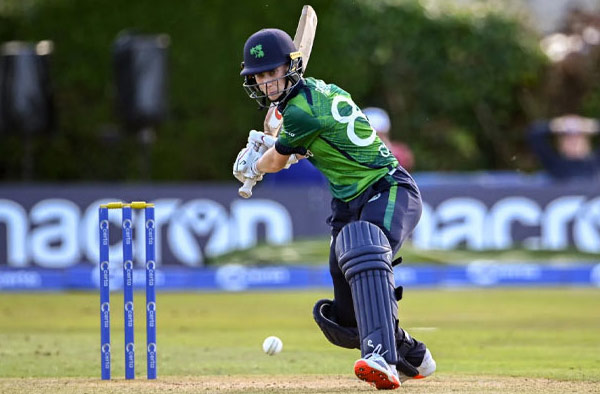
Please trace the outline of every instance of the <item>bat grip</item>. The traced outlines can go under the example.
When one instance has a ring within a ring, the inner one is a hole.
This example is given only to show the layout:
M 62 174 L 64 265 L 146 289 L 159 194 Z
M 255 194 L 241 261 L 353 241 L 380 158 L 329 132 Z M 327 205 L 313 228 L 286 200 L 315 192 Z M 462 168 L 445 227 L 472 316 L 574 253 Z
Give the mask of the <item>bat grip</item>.
M 243 186 L 239 187 L 238 193 L 241 197 L 246 198 L 246 199 L 251 197 L 252 195 L 252 189 L 253 187 L 256 183 L 257 182 L 251 179 L 246 179 L 244 182 Z

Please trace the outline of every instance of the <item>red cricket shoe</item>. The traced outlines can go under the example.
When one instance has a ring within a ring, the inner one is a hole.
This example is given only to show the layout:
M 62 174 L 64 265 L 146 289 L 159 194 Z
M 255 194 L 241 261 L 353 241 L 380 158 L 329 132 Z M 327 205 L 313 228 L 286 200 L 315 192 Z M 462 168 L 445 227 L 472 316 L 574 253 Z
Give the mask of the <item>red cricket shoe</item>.
M 373 353 L 355 361 L 354 368 L 355 373 L 358 378 L 375 386 L 379 390 L 389 390 L 398 388 L 401 384 L 397 374 L 395 366 L 390 366 L 383 357 L 375 353 Z

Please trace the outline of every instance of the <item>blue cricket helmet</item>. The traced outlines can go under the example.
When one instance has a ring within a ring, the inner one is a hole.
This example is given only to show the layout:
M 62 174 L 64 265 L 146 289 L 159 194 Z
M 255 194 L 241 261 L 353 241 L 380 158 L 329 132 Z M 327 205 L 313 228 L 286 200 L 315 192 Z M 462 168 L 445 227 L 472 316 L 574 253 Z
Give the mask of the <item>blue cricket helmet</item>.
M 245 76 L 271 70 L 290 62 L 290 54 L 297 51 L 291 37 L 285 32 L 281 30 L 273 28 L 260 30 L 249 37 L 244 46 L 244 57 L 243 68 L 240 75 Z
M 260 30 L 249 37 L 244 46 L 244 58 L 240 75 L 244 77 L 243 87 L 250 98 L 256 100 L 260 108 L 266 108 L 272 103 L 277 103 L 285 99 L 300 81 L 302 76 L 302 55 L 297 50 L 290 36 L 284 31 L 273 28 Z M 277 67 L 288 64 L 287 71 L 283 77 L 285 84 L 284 88 L 279 91 L 276 99 L 271 98 L 266 94 L 268 84 L 275 81 L 269 81 L 258 84 L 255 77 L 256 74 L 276 69 Z

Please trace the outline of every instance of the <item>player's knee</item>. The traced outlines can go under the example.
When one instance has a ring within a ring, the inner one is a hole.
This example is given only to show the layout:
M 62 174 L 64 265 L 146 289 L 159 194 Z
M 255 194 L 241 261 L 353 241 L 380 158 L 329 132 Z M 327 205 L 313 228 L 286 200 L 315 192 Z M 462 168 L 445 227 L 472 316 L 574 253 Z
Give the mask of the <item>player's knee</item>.
M 333 344 L 341 347 L 353 349 L 360 349 L 360 340 L 358 330 L 357 328 L 340 326 L 337 322 L 332 309 L 333 303 L 331 300 L 323 299 L 316 303 L 313 309 L 313 316 L 315 321 L 327 339 Z
M 380 228 L 373 224 L 365 221 L 356 221 L 345 225 L 336 238 L 336 246 L 335 251 L 339 265 L 347 280 L 359 273 L 368 270 L 384 270 L 392 272 L 392 251 L 388 240 L 386 236 Z

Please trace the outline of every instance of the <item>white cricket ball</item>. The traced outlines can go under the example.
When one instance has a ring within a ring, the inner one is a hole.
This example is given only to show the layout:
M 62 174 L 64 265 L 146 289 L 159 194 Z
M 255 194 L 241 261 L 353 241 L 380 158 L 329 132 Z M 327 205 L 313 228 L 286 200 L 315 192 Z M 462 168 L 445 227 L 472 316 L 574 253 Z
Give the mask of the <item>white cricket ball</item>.
M 269 336 L 264 340 L 263 345 L 263 351 L 268 355 L 274 355 L 280 353 L 283 347 L 283 345 L 282 340 L 275 336 Z

